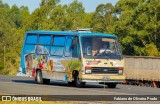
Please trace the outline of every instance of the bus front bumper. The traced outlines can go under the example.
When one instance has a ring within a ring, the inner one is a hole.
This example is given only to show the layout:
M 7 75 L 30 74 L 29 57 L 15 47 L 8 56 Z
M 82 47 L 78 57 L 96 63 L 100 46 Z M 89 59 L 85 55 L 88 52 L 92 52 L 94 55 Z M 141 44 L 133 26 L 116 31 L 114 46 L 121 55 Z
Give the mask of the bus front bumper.
M 121 83 L 125 80 L 125 76 L 123 75 L 88 75 L 84 74 L 86 75 L 82 75 L 81 81 L 84 82 L 101 82 L 114 83 Z

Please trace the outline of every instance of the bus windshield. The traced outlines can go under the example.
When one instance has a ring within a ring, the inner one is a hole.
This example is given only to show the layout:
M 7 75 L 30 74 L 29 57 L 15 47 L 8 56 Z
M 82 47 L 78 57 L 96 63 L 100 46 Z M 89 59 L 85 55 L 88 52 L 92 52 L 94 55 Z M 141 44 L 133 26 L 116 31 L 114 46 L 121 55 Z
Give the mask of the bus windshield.
M 93 37 L 94 36 L 90 37 L 92 36 L 89 37 L 85 36 L 87 37 L 82 37 L 81 40 L 83 55 L 84 58 L 104 59 L 121 59 L 122 57 L 120 49 L 118 44 L 117 39 L 112 38 L 108 37 L 103 37 L 99 36 Z

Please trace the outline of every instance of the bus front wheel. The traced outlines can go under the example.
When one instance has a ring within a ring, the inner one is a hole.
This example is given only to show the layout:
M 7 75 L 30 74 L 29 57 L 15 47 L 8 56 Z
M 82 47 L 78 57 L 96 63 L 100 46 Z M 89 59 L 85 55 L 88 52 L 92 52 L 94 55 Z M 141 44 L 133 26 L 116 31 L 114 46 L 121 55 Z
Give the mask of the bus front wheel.
M 108 88 L 116 88 L 117 84 L 115 83 L 109 83 L 107 84 Z
M 69 87 L 70 86 L 74 86 L 75 87 L 76 86 L 74 81 L 70 82 L 68 82 Z
M 85 82 L 81 82 L 78 76 L 78 74 L 74 76 L 75 85 L 78 87 L 83 88 L 85 86 Z

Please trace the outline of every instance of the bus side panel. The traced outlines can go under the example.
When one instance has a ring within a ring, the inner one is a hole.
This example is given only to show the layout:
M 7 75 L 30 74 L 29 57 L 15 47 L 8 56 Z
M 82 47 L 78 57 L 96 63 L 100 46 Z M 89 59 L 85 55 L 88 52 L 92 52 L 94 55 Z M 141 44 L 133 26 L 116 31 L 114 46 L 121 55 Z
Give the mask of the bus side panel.
M 79 59 L 75 58 L 76 59 L 72 58 L 73 59 L 69 58 L 71 59 L 66 59 L 61 61 L 62 64 L 66 69 L 65 73 L 66 71 L 65 77 L 65 81 L 66 81 L 70 82 L 74 80 L 73 77 L 72 73 L 74 69 L 75 70 L 80 71 L 82 66 L 81 61 Z
M 62 65 L 61 60 L 64 60 L 64 58 L 60 57 L 58 58 L 53 56 L 52 58 L 52 56 L 50 57 L 49 58 L 47 62 L 48 66 L 47 65 L 47 70 L 43 70 L 43 77 L 48 79 L 52 79 L 56 80 L 65 81 L 65 73 L 66 71 L 64 66 Z
M 38 39 L 38 35 L 36 34 L 30 33 L 26 33 L 23 46 L 21 57 L 21 63 L 22 73 L 27 75 L 28 76 L 34 76 L 34 74 L 32 72 L 34 71 L 31 71 L 37 67 L 33 66 L 33 62 L 34 62 L 33 60 L 35 57 L 36 56 L 35 51 L 37 45 Z
M 43 71 L 43 77 L 49 79 L 61 80 L 62 81 L 70 82 L 74 80 L 73 77 L 72 73 L 74 69 L 75 70 L 80 71 L 82 66 L 81 61 L 79 59 L 69 58 L 65 57 L 65 58 L 60 57 L 62 58 L 50 58 L 48 61 L 48 71 Z
M 20 63 L 21 70 L 23 74 L 26 74 L 25 67 L 25 60 L 24 62 L 25 58 L 24 60 L 24 54 L 22 50 L 21 57 L 21 65 Z
M 37 57 L 34 61 L 33 59 L 33 63 L 35 63 L 35 60 L 38 66 L 37 67 L 42 70 L 43 78 L 50 79 L 58 80 L 62 81 L 71 82 L 73 79 L 72 72 L 73 70 L 77 70 L 80 71 L 82 66 L 81 61 L 79 59 L 75 59 L 70 57 L 56 57 L 50 56 L 47 61 L 46 58 L 44 56 L 40 56 L 41 58 L 42 59 L 38 58 Z M 44 61 L 42 61 L 42 60 L 46 60 Z M 40 60 L 41 60 L 40 62 L 39 60 Z
M 20 64 L 21 70 L 23 74 L 26 74 L 25 68 L 25 64 L 24 53 L 24 46 L 26 39 L 26 34 L 24 38 L 24 43 L 22 47 L 21 57 Z
M 68 64 L 69 62 L 72 58 L 72 51 L 71 46 L 73 37 L 71 36 L 54 36 L 54 43 L 52 47 L 51 45 L 51 49 L 49 58 L 48 63 L 48 67 L 49 71 L 43 71 L 43 74 L 45 78 L 53 79 L 58 80 L 67 81 L 71 81 L 72 79 L 72 72 L 70 71 L 68 71 Z M 62 48 L 63 46 L 63 50 Z M 59 47 L 60 46 L 62 47 Z
M 31 76 L 31 74 L 32 76 L 31 71 L 33 67 L 33 54 L 26 54 L 25 57 L 25 70 L 27 75 Z

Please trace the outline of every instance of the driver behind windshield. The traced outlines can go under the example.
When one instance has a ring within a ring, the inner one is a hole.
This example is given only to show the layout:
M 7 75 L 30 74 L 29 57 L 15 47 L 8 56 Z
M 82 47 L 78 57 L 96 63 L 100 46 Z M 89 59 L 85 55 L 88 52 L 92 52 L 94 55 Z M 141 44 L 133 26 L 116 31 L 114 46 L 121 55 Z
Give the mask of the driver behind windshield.
M 112 52 L 109 47 L 109 42 L 107 46 L 107 43 L 103 43 L 102 47 L 99 52 L 100 53 L 105 53 Z

